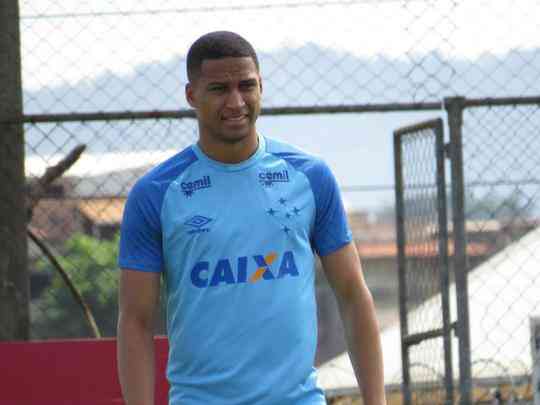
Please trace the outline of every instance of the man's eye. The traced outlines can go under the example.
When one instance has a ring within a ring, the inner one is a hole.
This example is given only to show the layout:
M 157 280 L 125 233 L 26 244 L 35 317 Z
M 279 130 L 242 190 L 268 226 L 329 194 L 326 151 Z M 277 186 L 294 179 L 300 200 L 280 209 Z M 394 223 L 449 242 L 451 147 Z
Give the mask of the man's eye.
M 209 86 L 209 91 L 214 92 L 221 92 L 225 90 L 225 86 L 211 86 L 210 88 Z
M 248 82 L 246 83 L 242 83 L 240 86 L 241 89 L 249 90 L 254 88 L 256 85 L 256 83 L 252 82 Z

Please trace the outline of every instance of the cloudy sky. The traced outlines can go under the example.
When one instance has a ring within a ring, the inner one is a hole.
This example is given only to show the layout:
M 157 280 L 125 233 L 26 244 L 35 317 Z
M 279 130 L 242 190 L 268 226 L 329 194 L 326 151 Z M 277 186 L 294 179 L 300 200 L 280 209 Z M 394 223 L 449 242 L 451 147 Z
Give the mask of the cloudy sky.
M 225 29 L 236 31 L 246 36 L 261 51 L 300 46 L 309 42 L 361 56 L 373 57 L 379 55 L 406 58 L 415 53 L 426 53 L 435 49 L 448 57 L 463 57 L 472 59 L 486 53 L 501 55 L 513 49 L 537 48 L 540 44 L 538 21 L 540 17 L 540 2 L 533 0 L 480 0 L 472 1 L 446 0 L 326 1 L 290 0 L 196 1 L 196 8 L 193 1 L 177 0 L 72 0 L 68 2 L 45 0 L 21 0 L 23 64 L 25 88 L 32 88 L 92 78 L 104 70 L 120 72 L 127 71 L 140 64 L 169 59 L 179 54 L 185 54 L 190 43 L 203 33 L 214 30 Z

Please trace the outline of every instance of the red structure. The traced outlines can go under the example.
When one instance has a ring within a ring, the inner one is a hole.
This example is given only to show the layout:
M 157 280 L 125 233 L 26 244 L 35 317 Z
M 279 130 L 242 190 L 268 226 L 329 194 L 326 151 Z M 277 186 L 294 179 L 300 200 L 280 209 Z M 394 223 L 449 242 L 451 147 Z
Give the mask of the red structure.
M 123 405 L 117 373 L 116 350 L 116 339 L 101 339 L 97 340 L 35 341 L 31 342 L 8 342 L 0 343 L 0 405 Z M 167 405 L 168 384 L 165 377 L 168 349 L 168 343 L 166 337 L 155 338 L 157 375 L 156 388 L 156 405 Z

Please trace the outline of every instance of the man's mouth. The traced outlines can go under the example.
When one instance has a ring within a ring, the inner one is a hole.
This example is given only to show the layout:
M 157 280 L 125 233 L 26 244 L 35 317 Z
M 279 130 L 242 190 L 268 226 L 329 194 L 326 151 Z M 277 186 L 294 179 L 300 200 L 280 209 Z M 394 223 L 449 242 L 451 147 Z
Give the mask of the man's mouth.
M 242 115 L 238 115 L 223 117 L 222 119 L 223 121 L 232 122 L 240 122 L 247 118 L 249 116 L 246 114 L 240 114 Z

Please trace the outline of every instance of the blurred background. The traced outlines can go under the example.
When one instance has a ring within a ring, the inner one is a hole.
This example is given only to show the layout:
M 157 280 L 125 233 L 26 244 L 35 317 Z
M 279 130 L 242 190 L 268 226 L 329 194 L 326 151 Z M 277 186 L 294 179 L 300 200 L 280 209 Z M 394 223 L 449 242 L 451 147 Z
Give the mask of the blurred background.
M 421 403 L 515 401 L 534 401 L 534 332 L 540 309 L 540 236 L 539 232 L 540 158 L 540 1 L 384 0 L 375 1 L 203 0 L 96 0 L 90 1 L 18 0 L 2 6 L 5 33 L 2 46 L 9 60 L 0 73 L 1 104 L 6 110 L 0 120 L 7 133 L 25 140 L 18 148 L 4 142 L 0 175 L 0 202 L 6 227 L 0 237 L 6 258 L 15 250 L 24 251 L 16 276 L 8 263 L 0 273 L 4 283 L 13 281 L 16 293 L 5 302 L 28 309 L 28 314 L 5 315 L 3 340 L 102 337 L 115 336 L 118 232 L 127 193 L 140 175 L 198 139 L 196 121 L 184 98 L 186 52 L 193 41 L 208 31 L 233 30 L 248 39 L 258 51 L 263 81 L 263 113 L 258 122 L 259 133 L 294 144 L 325 159 L 338 179 L 366 276 L 376 302 L 383 339 L 388 394 L 391 401 Z M 359 401 L 334 298 L 320 270 L 317 281 L 320 379 L 331 401 Z M 62 176 L 46 184 L 46 169 L 59 163 L 80 144 L 87 148 Z M 20 214 L 27 220 L 28 237 L 14 238 L 8 221 Z M 23 166 L 28 213 L 14 198 Z M 23 111 L 10 112 L 15 99 Z M 427 126 L 409 127 L 432 119 Z M 20 49 L 20 67 L 14 61 Z M 163 320 L 157 332 L 165 333 Z

